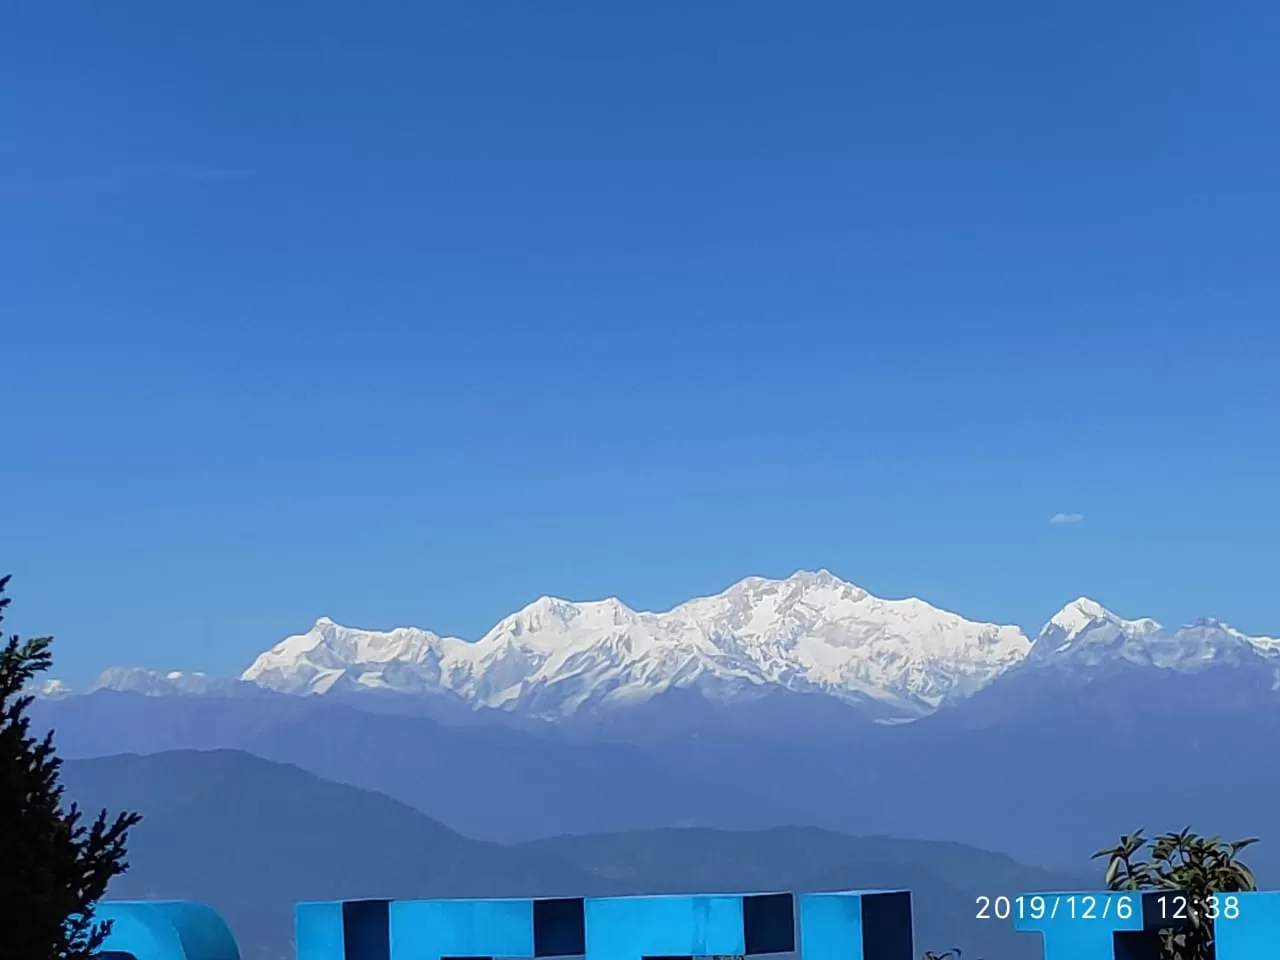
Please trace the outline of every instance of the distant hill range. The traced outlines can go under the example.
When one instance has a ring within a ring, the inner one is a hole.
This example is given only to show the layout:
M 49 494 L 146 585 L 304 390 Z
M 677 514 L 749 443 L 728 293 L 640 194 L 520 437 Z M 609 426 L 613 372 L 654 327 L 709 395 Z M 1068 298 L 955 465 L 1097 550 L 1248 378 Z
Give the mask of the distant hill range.
M 1148 619 L 1127 620 L 1084 598 L 1067 605 L 1031 640 L 1014 627 L 971 622 L 918 600 L 884 601 L 821 571 L 775 581 L 752 579 L 664 614 L 638 614 L 615 601 L 586 604 L 539 600 L 472 644 L 409 628 L 387 632 L 356 630 L 325 622 L 264 652 L 238 681 L 118 670 L 87 696 L 54 689 L 34 706 L 36 723 L 56 727 L 60 751 L 73 757 L 192 748 L 233 748 L 297 766 L 327 779 L 385 793 L 471 837 L 519 843 L 561 834 L 683 827 L 757 829 L 784 825 L 962 842 L 1073 870 L 1124 830 L 1194 827 L 1203 831 L 1275 839 L 1254 849 L 1255 865 L 1280 876 L 1280 813 L 1270 798 L 1280 794 L 1280 771 L 1265 759 L 1280 740 L 1279 643 L 1210 621 L 1170 631 Z
M 889 726 L 852 722 L 805 733 L 780 725 L 770 734 L 723 729 L 678 731 L 656 726 L 642 736 L 590 741 L 492 724 L 450 725 L 423 716 L 366 710 L 326 697 L 155 697 L 110 691 L 36 703 L 32 718 L 37 727 L 54 727 L 60 753 L 77 758 L 189 748 L 232 748 L 296 766 L 330 780 L 384 793 L 471 837 L 515 843 L 558 835 L 691 826 L 727 829 L 810 826 L 843 832 L 955 841 L 1009 853 L 1026 862 L 1085 869 L 1090 853 L 1136 827 L 1177 829 L 1190 823 L 1201 831 L 1270 839 L 1249 852 L 1263 876 L 1280 877 L 1274 848 L 1280 847 L 1280 770 L 1268 760 L 1280 738 L 1280 715 L 1265 684 L 1249 690 L 1231 670 L 1193 675 L 1155 673 L 1134 666 L 1103 678 L 1061 682 L 1036 674 L 915 723 Z
M 513 847 L 468 839 L 403 804 L 380 794 L 327 781 L 290 766 L 226 750 L 165 752 L 146 756 L 127 755 L 68 762 L 63 772 L 69 795 L 89 808 L 141 810 L 145 819 L 130 835 L 128 872 L 115 880 L 109 894 L 115 897 L 195 898 L 215 906 L 233 927 L 246 960 L 291 959 L 292 906 L 297 900 L 357 897 L 529 896 L 905 887 L 915 892 L 917 941 L 921 949 L 962 945 L 976 955 L 1015 960 L 1038 958 L 1038 940 L 1013 933 L 1008 924 L 973 919 L 974 899 L 982 893 L 1080 888 L 1089 881 L 1021 865 L 1010 858 L 957 844 L 849 836 L 814 829 L 786 828 L 753 833 L 697 829 L 675 829 L 547 839 Z M 501 798 L 510 807 L 529 802 L 514 790 Z

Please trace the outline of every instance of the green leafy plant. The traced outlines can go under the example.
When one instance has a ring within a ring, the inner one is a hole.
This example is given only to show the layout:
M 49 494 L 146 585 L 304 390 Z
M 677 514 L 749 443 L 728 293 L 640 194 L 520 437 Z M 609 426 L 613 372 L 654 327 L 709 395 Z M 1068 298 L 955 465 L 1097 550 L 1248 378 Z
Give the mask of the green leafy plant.
M 1255 838 L 1225 842 L 1219 836 L 1201 837 L 1187 828 L 1178 832 L 1164 834 L 1148 840 L 1140 830 L 1122 836 L 1115 847 L 1099 850 L 1093 858 L 1107 858 L 1105 881 L 1106 889 L 1133 891 L 1162 890 L 1177 894 L 1178 911 L 1184 914 L 1188 925 L 1159 931 L 1164 960 L 1213 960 L 1215 920 L 1223 910 L 1224 894 L 1256 890 L 1254 874 L 1238 857 L 1241 851 L 1259 841 Z
M 0 635 L 0 865 L 0 927 L 4 940 L 0 954 L 30 960 L 82 960 L 98 953 L 110 929 L 107 923 L 94 921 L 93 907 L 104 894 L 111 878 L 127 869 L 125 841 L 128 830 L 140 820 L 136 814 L 121 814 L 109 822 L 105 809 L 91 824 L 84 824 L 75 802 L 64 806 L 59 775 L 61 763 L 54 750 L 52 732 L 39 739 L 31 735 L 28 711 L 34 697 L 25 692 L 33 679 L 52 665 L 51 637 L 25 640 Z M 0 622 L 9 599 L 3 596 L 9 579 L 0 576 Z

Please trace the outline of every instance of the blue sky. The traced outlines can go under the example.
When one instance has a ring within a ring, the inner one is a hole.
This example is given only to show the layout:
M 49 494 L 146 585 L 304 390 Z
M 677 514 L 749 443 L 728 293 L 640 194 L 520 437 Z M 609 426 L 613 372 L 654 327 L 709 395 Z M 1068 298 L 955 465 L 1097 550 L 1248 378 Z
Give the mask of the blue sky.
M 1070 598 L 1088 593 L 1123 614 L 1176 622 L 1214 614 L 1252 632 L 1279 634 L 1280 129 L 1274 119 L 1280 15 L 1273 3 L 588 3 L 229 3 L 197 5 L 154 2 L 10 4 L 0 36 L 0 133 L 0 567 L 14 573 L 11 627 L 57 635 L 58 675 L 81 683 L 112 662 L 231 673 L 270 643 L 324 615 L 365 627 L 415 623 L 470 638 L 541 593 L 662 608 L 745 576 L 825 567 L 882 595 L 919 595 L 969 616 L 1036 627 Z

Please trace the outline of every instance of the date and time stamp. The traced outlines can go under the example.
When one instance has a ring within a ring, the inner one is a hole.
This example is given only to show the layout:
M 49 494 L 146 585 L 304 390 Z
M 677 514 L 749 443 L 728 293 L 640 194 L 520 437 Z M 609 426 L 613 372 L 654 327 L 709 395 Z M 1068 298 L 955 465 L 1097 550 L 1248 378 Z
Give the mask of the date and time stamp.
M 1192 898 L 1180 893 L 1158 894 L 1118 893 L 1101 895 L 1087 894 L 1049 894 L 978 896 L 975 901 L 975 918 L 981 920 L 1078 920 L 1082 921 L 1115 919 L 1124 921 L 1143 914 L 1144 908 L 1148 919 L 1161 922 L 1178 923 L 1190 921 L 1194 913 L 1211 921 L 1239 919 L 1241 911 L 1241 898 L 1227 893 L 1200 898 Z

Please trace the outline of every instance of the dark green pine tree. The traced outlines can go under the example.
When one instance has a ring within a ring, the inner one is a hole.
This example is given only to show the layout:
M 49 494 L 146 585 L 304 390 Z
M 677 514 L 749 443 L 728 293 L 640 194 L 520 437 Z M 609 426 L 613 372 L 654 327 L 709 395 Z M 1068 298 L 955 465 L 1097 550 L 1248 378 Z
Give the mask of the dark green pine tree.
M 125 843 L 128 829 L 139 821 L 137 814 L 121 814 L 110 822 L 104 809 L 91 824 L 85 824 L 75 803 L 64 804 L 59 775 L 61 762 L 55 752 L 51 733 L 39 739 L 31 735 L 27 711 L 34 699 L 25 691 L 35 676 L 51 667 L 51 637 L 23 640 L 0 633 L 0 960 L 76 960 L 96 954 L 109 931 L 107 923 L 94 921 L 93 910 L 112 877 L 127 870 Z M 9 600 L 3 593 L 10 577 L 0 577 L 0 623 Z

